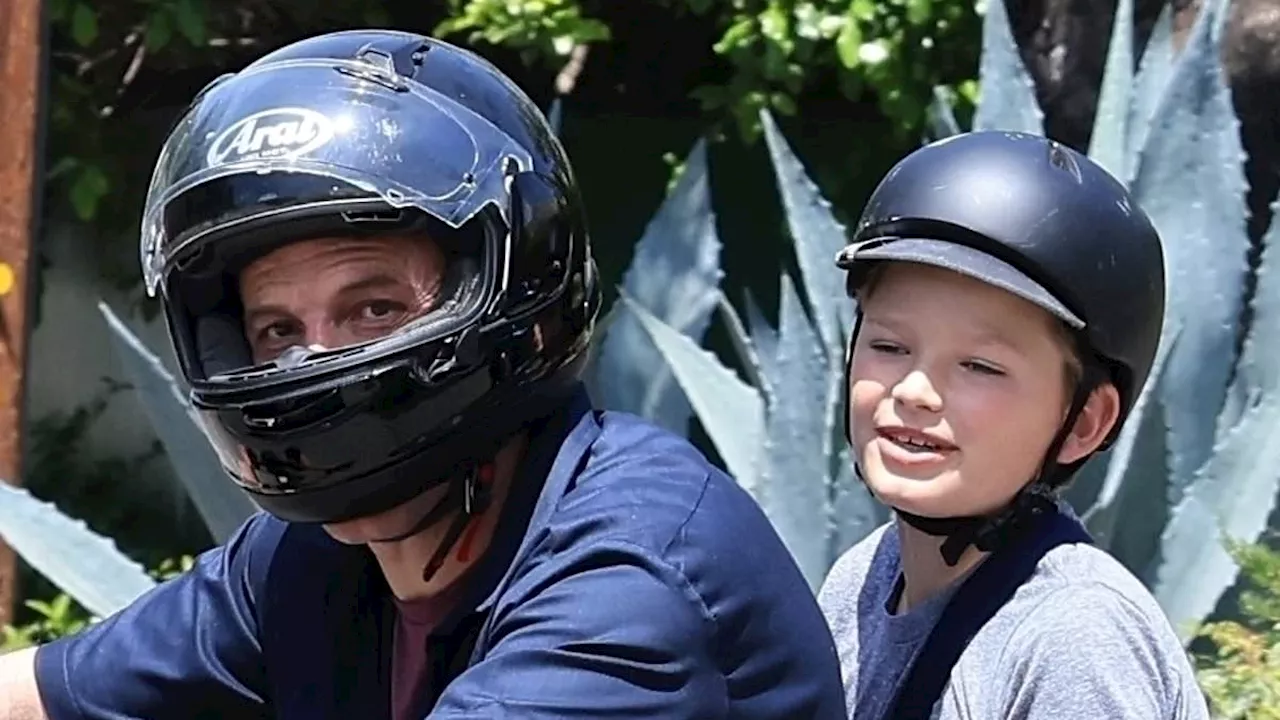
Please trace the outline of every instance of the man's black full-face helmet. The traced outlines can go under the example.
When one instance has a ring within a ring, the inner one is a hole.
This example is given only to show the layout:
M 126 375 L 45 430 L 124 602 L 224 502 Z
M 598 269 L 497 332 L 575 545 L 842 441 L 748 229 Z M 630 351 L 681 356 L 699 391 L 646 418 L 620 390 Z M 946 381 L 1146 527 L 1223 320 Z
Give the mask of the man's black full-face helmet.
M 344 31 L 307 39 L 270 53 L 239 72 L 215 80 L 197 96 L 166 140 L 152 177 L 142 221 L 141 262 L 148 293 L 160 296 L 175 351 L 194 404 L 229 476 L 269 512 L 292 522 L 335 522 L 386 510 L 455 475 L 463 464 L 486 461 L 511 434 L 556 409 L 577 384 L 601 296 L 579 195 L 567 157 L 539 109 L 497 69 L 473 54 L 425 36 L 391 31 Z M 295 347 L 269 362 L 254 363 L 245 336 L 237 276 L 247 264 L 291 242 L 312 238 L 374 236 L 407 231 L 429 234 L 448 259 L 441 297 L 426 314 L 384 337 L 335 349 Z

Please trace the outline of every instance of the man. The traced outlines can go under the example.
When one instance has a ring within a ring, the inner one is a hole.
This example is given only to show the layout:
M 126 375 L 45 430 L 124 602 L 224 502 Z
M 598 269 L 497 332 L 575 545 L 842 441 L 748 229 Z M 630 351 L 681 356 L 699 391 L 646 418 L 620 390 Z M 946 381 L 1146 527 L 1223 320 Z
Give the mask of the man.
M 194 569 L 78 636 L 0 659 L 0 717 L 63 720 L 201 718 L 787 718 L 841 718 L 844 698 L 833 641 L 810 590 L 767 520 L 747 495 L 684 441 L 636 419 L 591 409 L 578 380 L 601 297 L 578 194 L 565 154 L 538 109 L 498 71 L 472 54 L 415 34 L 351 30 L 286 46 L 204 90 L 176 126 L 161 151 L 144 211 L 141 254 L 147 288 L 161 297 L 182 374 L 229 476 L 264 508 L 224 545 L 203 555 Z

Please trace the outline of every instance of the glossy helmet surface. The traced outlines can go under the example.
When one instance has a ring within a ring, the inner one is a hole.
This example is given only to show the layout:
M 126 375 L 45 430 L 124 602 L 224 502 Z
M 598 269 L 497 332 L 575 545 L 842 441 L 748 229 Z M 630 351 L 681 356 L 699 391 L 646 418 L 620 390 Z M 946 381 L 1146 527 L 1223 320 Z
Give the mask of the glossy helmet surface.
M 1112 443 L 1152 368 L 1164 323 L 1166 284 L 1163 244 L 1151 220 L 1121 183 L 1083 154 L 1043 136 L 994 130 L 963 133 L 919 148 L 893 166 L 873 192 L 837 265 L 848 271 L 848 288 L 852 295 L 876 262 L 891 260 L 917 262 L 949 268 L 1003 288 L 1045 308 L 1074 331 L 1092 361 L 1100 362 L 1120 393 L 1121 415 L 1106 443 Z
M 512 434 L 555 409 L 577 384 L 601 298 L 578 189 L 567 157 L 539 108 L 491 64 L 471 53 L 422 35 L 376 29 L 327 33 L 283 47 L 204 88 L 167 137 L 153 174 L 142 221 L 141 260 L 148 293 L 159 295 L 180 366 L 200 418 L 231 478 L 269 512 L 292 522 L 333 522 L 383 511 L 456 474 L 461 464 L 483 462 Z M 290 242 L 318 237 L 375 236 L 391 232 L 424 232 L 442 246 L 448 259 L 444 299 L 424 316 L 377 340 L 337 349 L 294 349 L 269 362 L 254 364 L 245 337 L 237 276 L 246 264 Z

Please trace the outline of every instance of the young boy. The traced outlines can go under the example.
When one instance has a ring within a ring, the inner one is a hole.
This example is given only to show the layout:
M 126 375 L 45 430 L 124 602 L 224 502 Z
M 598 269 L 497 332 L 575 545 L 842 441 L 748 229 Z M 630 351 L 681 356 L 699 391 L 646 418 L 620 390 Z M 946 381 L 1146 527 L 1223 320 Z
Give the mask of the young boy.
M 1113 442 L 1151 368 L 1163 322 L 1165 283 L 1162 244 L 1153 226 L 1122 185 L 1084 156 L 1043 137 L 1004 132 L 971 132 L 914 151 L 887 174 L 867 204 L 852 241 L 837 260 L 860 307 L 847 365 L 848 433 L 860 478 L 897 517 L 849 550 L 832 568 L 819 597 L 840 649 L 849 718 L 1146 720 L 1208 718 L 1207 709 L 1186 654 L 1153 596 L 1121 564 L 1095 546 L 1057 493 L 1089 456 Z

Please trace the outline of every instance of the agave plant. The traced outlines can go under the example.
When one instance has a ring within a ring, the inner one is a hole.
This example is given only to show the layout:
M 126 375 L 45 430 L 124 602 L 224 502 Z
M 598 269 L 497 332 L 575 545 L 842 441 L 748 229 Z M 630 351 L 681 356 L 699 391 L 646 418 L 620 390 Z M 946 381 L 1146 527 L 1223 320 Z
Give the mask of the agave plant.
M 1280 222 L 1268 231 L 1260 264 L 1250 270 L 1245 216 L 1243 151 L 1219 56 L 1225 1 L 1206 1 L 1184 50 L 1174 58 L 1170 7 L 1164 7 L 1136 75 L 1132 69 L 1132 0 L 1120 0 L 1089 154 L 1128 185 L 1165 237 L 1168 271 L 1168 316 L 1155 369 L 1115 448 L 1095 459 L 1068 497 L 1100 542 L 1148 584 L 1186 639 L 1236 579 L 1237 570 L 1219 537 L 1255 541 L 1272 511 L 1280 475 L 1280 372 L 1273 361 L 1280 346 L 1280 274 L 1274 270 Z M 762 503 L 810 579 L 816 583 L 838 555 L 884 516 L 851 477 L 845 447 L 832 437 L 844 405 L 837 386 L 852 307 L 830 262 L 845 235 L 766 115 L 765 128 L 813 319 L 805 315 L 792 280 L 783 274 L 778 330 L 768 327 L 748 303 L 749 330 L 721 298 L 747 382 L 657 318 L 636 309 L 726 463 Z M 1043 133 L 1041 109 L 1013 39 L 1003 3 L 992 2 L 984 19 L 980 101 L 973 128 Z M 936 138 L 960 132 L 949 107 L 940 101 L 934 104 L 930 125 Z M 1248 272 L 1256 273 L 1256 293 L 1247 301 L 1242 291 Z M 1246 302 L 1253 312 L 1248 328 L 1241 328 Z M 1237 354 L 1236 337 L 1246 330 L 1244 349 Z

